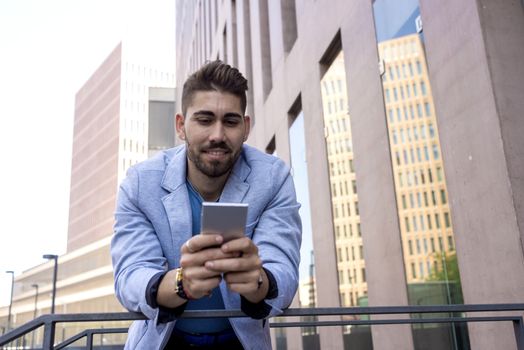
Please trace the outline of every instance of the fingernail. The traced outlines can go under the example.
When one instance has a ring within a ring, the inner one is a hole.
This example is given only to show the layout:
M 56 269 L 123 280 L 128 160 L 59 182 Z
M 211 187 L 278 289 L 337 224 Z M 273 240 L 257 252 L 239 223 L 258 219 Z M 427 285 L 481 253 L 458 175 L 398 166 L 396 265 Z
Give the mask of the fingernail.
M 221 235 L 217 235 L 216 238 L 217 243 L 221 243 L 223 241 L 223 237 Z
M 211 268 L 214 267 L 214 263 L 210 261 L 209 261 L 205 263 L 205 267 L 206 266 Z

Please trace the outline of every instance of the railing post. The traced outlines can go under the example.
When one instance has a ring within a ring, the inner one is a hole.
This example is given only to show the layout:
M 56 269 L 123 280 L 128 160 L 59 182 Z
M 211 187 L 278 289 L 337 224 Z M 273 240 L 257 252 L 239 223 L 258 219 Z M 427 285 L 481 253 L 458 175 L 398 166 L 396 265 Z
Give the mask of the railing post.
M 86 337 L 87 338 L 86 343 L 86 349 L 91 350 L 92 350 L 93 346 L 93 330 L 92 332 L 91 330 L 87 332 Z
M 523 316 L 519 318 L 514 320 L 513 323 L 516 341 L 518 350 L 524 350 L 524 323 Z
M 44 330 L 43 349 L 46 350 L 53 350 L 54 346 L 55 328 L 55 323 L 54 319 L 51 318 L 51 320 L 47 320 L 45 321 Z

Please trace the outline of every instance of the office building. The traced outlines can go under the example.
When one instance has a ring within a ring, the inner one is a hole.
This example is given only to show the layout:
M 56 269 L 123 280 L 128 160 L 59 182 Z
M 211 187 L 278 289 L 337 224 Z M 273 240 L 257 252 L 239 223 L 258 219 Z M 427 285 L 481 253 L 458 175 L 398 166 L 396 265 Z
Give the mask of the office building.
M 522 1 L 456 1 L 416 0 L 335 1 L 203 0 L 177 2 L 177 85 L 207 60 L 220 59 L 240 69 L 250 81 L 247 113 L 253 117 L 253 128 L 248 143 L 279 156 L 292 166 L 304 224 L 300 294 L 292 306 L 329 306 L 505 303 L 520 302 L 524 296 L 523 232 L 524 222 L 524 186 L 521 180 L 524 167 L 524 120 L 521 116 L 524 73 L 524 14 Z M 466 325 L 347 327 L 319 327 L 307 330 L 287 329 L 275 336 L 276 349 L 326 348 L 429 349 L 440 348 L 511 349 L 515 347 L 511 324 L 477 323 Z M 313 279 L 308 266 L 314 266 Z
M 125 46 L 119 45 L 76 95 L 71 181 L 68 239 L 68 252 L 103 238 L 112 232 L 114 206 L 116 198 L 116 188 L 125 175 L 127 169 L 132 165 L 147 158 L 149 154 L 149 87 L 173 87 L 174 74 L 168 71 L 161 71 L 148 65 L 144 62 L 137 61 L 125 54 Z M 167 146 L 173 145 L 173 137 L 170 142 L 166 139 L 155 141 L 151 140 L 152 145 L 156 142 L 167 142 Z M 166 125 L 164 120 L 158 130 Z M 158 150 L 160 144 L 153 147 Z M 160 103 L 155 102 L 152 108 Z
M 76 96 L 71 179 L 70 211 L 67 253 L 58 258 L 58 274 L 55 313 L 115 312 L 125 311 L 114 296 L 113 273 L 110 252 L 114 210 L 118 186 L 129 167 L 161 150 L 174 146 L 174 98 L 175 94 L 174 63 L 169 67 L 158 66 L 136 58 L 123 42 L 114 49 L 78 92 Z M 15 278 L 12 314 L 14 326 L 19 326 L 38 315 L 50 313 L 52 284 L 53 261 L 49 261 L 24 272 Z M 84 324 L 60 324 L 57 329 L 57 340 L 62 341 L 86 328 Z M 119 334 L 102 336 L 100 342 L 121 344 L 126 336 Z M 104 327 L 126 327 L 130 322 L 115 322 L 111 324 L 105 323 Z M 7 307 L 0 309 L 1 321 L 7 318 Z M 42 340 L 42 330 L 36 334 L 36 345 Z

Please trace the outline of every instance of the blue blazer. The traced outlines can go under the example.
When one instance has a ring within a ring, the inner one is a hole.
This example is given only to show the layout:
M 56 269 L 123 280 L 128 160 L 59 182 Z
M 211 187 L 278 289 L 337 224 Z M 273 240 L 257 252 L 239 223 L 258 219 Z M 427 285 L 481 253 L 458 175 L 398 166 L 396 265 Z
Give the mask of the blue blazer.
M 192 225 L 190 205 L 186 184 L 186 146 L 182 145 L 161 153 L 129 169 L 126 179 L 120 185 L 115 216 L 114 234 L 111 245 L 116 297 L 129 311 L 142 312 L 149 320 L 133 322 L 129 330 L 126 349 L 162 349 L 168 339 L 176 321 L 165 323 L 158 323 L 159 308 L 151 308 L 146 301 L 146 288 L 151 278 L 157 273 L 179 267 L 181 245 L 192 236 Z M 277 315 L 290 305 L 298 285 L 298 269 L 300 257 L 301 225 L 293 182 L 289 167 L 279 159 L 244 144 L 241 155 L 235 164 L 223 190 L 220 201 L 227 202 L 240 202 L 249 204 L 246 233 L 258 247 L 263 266 L 272 272 L 277 282 L 279 296 L 265 302 L 273 307 L 268 317 Z M 271 349 L 268 322 L 245 317 L 229 319 L 233 329 L 246 349 Z M 226 309 L 240 309 L 240 295 L 228 290 L 223 281 L 220 288 Z

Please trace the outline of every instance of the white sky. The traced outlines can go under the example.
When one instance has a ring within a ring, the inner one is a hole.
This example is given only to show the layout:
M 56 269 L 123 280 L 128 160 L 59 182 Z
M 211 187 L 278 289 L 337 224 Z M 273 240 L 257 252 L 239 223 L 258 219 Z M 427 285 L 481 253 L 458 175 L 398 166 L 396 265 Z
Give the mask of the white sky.
M 43 262 L 42 254 L 64 254 L 66 249 L 73 119 L 75 94 L 122 39 L 137 36 L 147 41 L 147 50 L 154 41 L 167 48 L 174 66 L 175 0 L 0 0 L 0 306 L 9 304 L 10 276 L 3 271 L 14 270 L 16 275 Z

